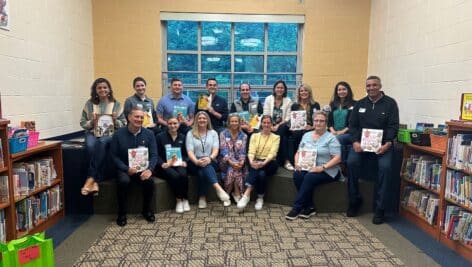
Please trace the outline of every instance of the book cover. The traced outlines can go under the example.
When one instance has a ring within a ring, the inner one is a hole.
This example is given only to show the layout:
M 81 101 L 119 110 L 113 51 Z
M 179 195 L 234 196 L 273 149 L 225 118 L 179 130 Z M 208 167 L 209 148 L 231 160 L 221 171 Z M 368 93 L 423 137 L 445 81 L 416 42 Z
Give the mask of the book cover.
M 303 111 L 291 111 L 290 116 L 290 130 L 304 130 L 307 124 L 307 115 L 305 110 L 301 110 Z
M 94 128 L 94 135 L 97 137 L 107 136 L 111 136 L 113 134 L 114 130 L 114 126 L 113 119 L 111 115 L 100 115 L 97 120 L 97 122 Z
M 35 125 L 35 121 L 20 121 L 20 126 L 21 128 L 25 128 L 29 131 L 34 131 L 32 132 L 36 131 Z
M 241 124 L 249 124 L 250 120 L 250 115 L 248 111 L 243 111 L 236 114 L 240 115 L 239 116 L 241 120 Z
M 317 153 L 316 149 L 303 148 L 298 151 L 298 164 L 301 168 L 301 170 L 305 171 L 309 171 L 312 167 L 316 166 L 316 161 Z
M 183 160 L 182 156 L 181 149 L 180 147 L 170 147 L 170 146 L 165 148 L 166 150 L 166 155 L 167 163 L 168 163 L 172 166 L 182 166 L 183 164 Z
M 383 134 L 383 130 L 379 129 L 369 129 L 364 128 L 362 131 L 361 142 L 361 146 L 364 152 L 376 152 L 381 146 Z
M 185 106 L 179 106 L 175 105 L 173 111 L 173 116 L 177 118 L 180 122 L 188 119 L 187 107 Z
M 149 159 L 148 148 L 146 147 L 137 147 L 139 148 L 128 149 L 128 156 L 129 166 L 130 168 L 134 168 L 139 172 L 141 172 L 147 169 L 149 165 Z
M 259 129 L 260 127 L 261 120 L 261 116 L 258 115 L 258 114 L 254 114 L 250 117 L 249 121 L 249 125 L 254 129 Z
M 153 116 L 152 115 L 152 111 L 147 111 L 149 112 L 144 112 L 144 114 L 143 127 L 147 128 L 148 127 L 153 124 L 154 124 Z
M 209 95 L 205 93 L 201 93 L 200 95 L 199 93 L 197 104 L 197 109 L 201 109 L 206 110 L 210 107 L 211 102 L 210 97 Z

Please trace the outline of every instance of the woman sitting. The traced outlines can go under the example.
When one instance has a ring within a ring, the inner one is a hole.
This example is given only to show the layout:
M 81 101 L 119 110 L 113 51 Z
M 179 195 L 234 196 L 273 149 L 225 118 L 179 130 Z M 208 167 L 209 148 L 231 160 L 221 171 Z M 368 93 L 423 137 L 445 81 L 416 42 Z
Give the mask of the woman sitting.
M 327 131 L 327 115 L 322 112 L 316 112 L 313 119 L 314 125 L 314 131 L 309 132 L 304 134 L 295 157 L 295 171 L 293 176 L 295 185 L 298 192 L 292 210 L 286 215 L 286 219 L 290 220 L 294 220 L 299 217 L 306 219 L 315 214 L 316 210 L 313 201 L 313 193 L 316 186 L 334 181 L 340 177 L 340 169 L 339 164 L 341 160 L 340 151 L 340 145 L 336 137 Z M 313 156 L 317 157 L 315 163 Z
M 272 120 L 269 115 L 263 115 L 261 122 L 261 131 L 252 135 L 250 141 L 248 157 L 249 161 L 249 173 L 245 184 L 247 188 L 237 206 L 240 209 L 244 209 L 250 200 L 251 193 L 255 186 L 257 197 L 255 208 L 257 210 L 261 210 L 263 206 L 263 197 L 265 193 L 267 177 L 274 175 L 278 168 L 278 162 L 275 160 L 279 146 L 281 137 L 271 132 Z
M 220 133 L 220 152 L 219 161 L 222 172 L 222 179 L 224 183 L 225 192 L 231 193 L 236 203 L 240 200 L 241 194 L 244 190 L 243 183 L 245 175 L 245 162 L 247 154 L 246 150 L 247 136 L 241 129 L 241 118 L 236 114 L 229 114 L 227 124 L 229 127 Z
M 305 111 L 306 117 L 306 125 L 304 129 L 298 129 L 294 130 L 290 129 L 290 135 L 288 139 L 288 158 L 293 164 L 294 155 L 297 150 L 303 135 L 307 132 L 313 130 L 313 121 L 312 117 L 315 112 L 320 110 L 320 106 L 318 102 L 314 101 L 312 89 L 310 85 L 306 84 L 301 84 L 297 89 L 297 102 L 291 105 L 291 111 Z M 292 124 L 295 122 L 291 119 L 290 123 Z M 290 165 L 288 170 L 293 170 Z
M 198 190 L 199 200 L 198 207 L 202 209 L 207 207 L 206 196 L 207 194 L 208 184 L 211 184 L 215 188 L 217 195 L 223 203 L 224 206 L 229 206 L 231 203 L 229 196 L 218 183 L 216 173 L 218 166 L 216 159 L 218 155 L 219 146 L 218 135 L 212 128 L 209 116 L 205 111 L 199 111 L 196 115 L 191 131 L 188 132 L 186 138 L 186 146 L 189 159 L 189 172 L 198 174 Z
M 87 157 L 89 164 L 86 181 L 81 190 L 82 195 L 87 195 L 91 193 L 97 194 L 99 190 L 98 182 L 102 180 L 106 156 L 108 152 L 114 131 L 122 126 L 126 125 L 126 119 L 123 113 L 122 105 L 113 97 L 113 91 L 110 82 L 104 78 L 97 78 L 91 86 L 91 97 L 85 104 L 80 121 L 80 125 L 85 131 L 86 139 L 85 137 Z
M 173 190 L 176 197 L 176 207 L 175 209 L 177 213 L 182 213 L 185 211 L 190 211 L 190 207 L 188 199 L 188 179 L 186 167 L 188 158 L 185 143 L 185 135 L 178 132 L 180 124 L 176 117 L 170 117 L 167 121 L 167 131 L 162 132 L 157 135 L 156 138 L 158 154 L 158 158 L 156 172 L 157 176 L 167 180 Z

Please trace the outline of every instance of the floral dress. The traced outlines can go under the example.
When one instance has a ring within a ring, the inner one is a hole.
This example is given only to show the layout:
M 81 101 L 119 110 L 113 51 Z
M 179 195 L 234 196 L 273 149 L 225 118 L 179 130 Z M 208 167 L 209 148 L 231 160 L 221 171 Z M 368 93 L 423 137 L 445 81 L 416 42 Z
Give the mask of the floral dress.
M 224 187 L 225 191 L 229 193 L 233 191 L 233 187 L 236 181 L 239 187 L 240 192 L 244 192 L 244 177 L 246 176 L 247 170 L 245 166 L 241 169 L 237 170 L 232 168 L 228 163 L 228 161 L 238 162 L 243 161 L 245 162 L 247 155 L 246 147 L 247 141 L 247 136 L 244 132 L 240 131 L 236 137 L 237 138 L 233 138 L 229 130 L 225 129 L 224 131 L 220 133 L 220 149 L 219 162 L 220 168 L 222 172 L 222 179 L 224 183 Z

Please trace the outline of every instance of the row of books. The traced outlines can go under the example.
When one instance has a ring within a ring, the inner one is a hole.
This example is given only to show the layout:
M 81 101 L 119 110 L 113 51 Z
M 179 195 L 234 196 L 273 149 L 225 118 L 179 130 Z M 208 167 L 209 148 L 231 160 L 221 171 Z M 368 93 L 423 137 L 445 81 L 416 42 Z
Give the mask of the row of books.
M 13 175 L 14 191 L 15 197 L 27 195 L 38 188 L 42 186 L 49 186 L 52 182 L 57 176 L 52 157 L 46 157 L 26 162 L 18 162 L 13 165 Z
M 454 205 L 448 205 L 445 210 L 444 217 L 442 223 L 441 228 L 446 237 L 449 239 L 463 242 L 463 243 L 468 245 L 472 245 L 472 213 Z
M 4 176 L 0 176 L 0 203 L 8 203 L 9 199 L 9 189 L 8 176 L 2 175 Z
M 448 145 L 449 149 L 448 150 L 448 165 L 454 168 L 465 170 L 472 170 L 472 150 L 471 146 L 472 138 L 472 134 L 457 134 L 448 140 L 449 144 Z
M 402 175 L 409 180 L 428 188 L 439 191 L 440 187 L 440 179 L 442 168 L 441 164 L 438 158 L 433 157 L 424 155 L 411 155 L 408 159 L 404 159 L 402 169 Z
M 437 218 L 439 206 L 439 199 L 437 195 L 433 194 L 428 191 L 423 189 L 419 189 L 414 186 L 406 186 L 404 189 L 404 196 L 402 200 L 402 205 L 414 209 L 420 216 L 424 217 L 427 222 L 432 225 L 435 224 Z
M 460 204 L 468 207 L 472 207 L 472 175 L 468 175 L 463 173 L 463 172 L 451 170 L 447 170 L 446 175 L 445 193 L 445 197 L 453 200 Z
M 0 242 L 5 243 L 6 241 L 6 230 L 5 217 L 5 213 L 3 209 L 1 210 L 0 211 Z
M 19 231 L 26 231 L 32 228 L 36 225 L 42 220 L 55 213 L 62 209 L 61 190 L 59 184 L 51 189 L 41 192 L 36 195 L 27 198 L 16 203 L 16 212 L 17 222 L 16 229 Z

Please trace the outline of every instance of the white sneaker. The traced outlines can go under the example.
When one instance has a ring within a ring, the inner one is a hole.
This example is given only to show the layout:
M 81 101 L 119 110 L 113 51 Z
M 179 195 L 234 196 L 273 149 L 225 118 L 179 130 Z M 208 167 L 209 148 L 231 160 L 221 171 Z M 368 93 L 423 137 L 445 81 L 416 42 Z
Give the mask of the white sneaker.
M 176 209 L 176 213 L 183 213 L 184 211 L 183 206 L 183 202 L 179 200 L 178 199 L 176 206 L 175 211 Z
M 205 199 L 201 198 L 200 197 L 198 204 L 198 208 L 203 209 L 207 208 L 207 203 Z
M 232 192 L 232 196 L 236 203 L 238 203 L 240 201 L 241 197 L 241 195 L 238 196 L 233 193 Z
M 250 200 L 250 197 L 249 197 L 245 195 L 244 194 L 238 202 L 237 205 L 238 210 L 239 209 L 244 209 L 246 207 Z
M 261 210 L 263 206 L 264 201 L 262 197 L 258 197 L 256 201 L 255 208 L 255 210 Z
M 225 207 L 227 207 L 231 205 L 231 200 L 226 200 L 228 201 L 223 201 L 224 208 Z
M 230 200 L 230 198 L 228 194 L 223 190 L 217 190 L 217 192 L 216 192 L 219 199 L 223 202 Z
M 185 212 L 190 211 L 190 207 L 189 202 L 187 199 L 185 199 L 182 201 L 183 205 L 183 209 Z

